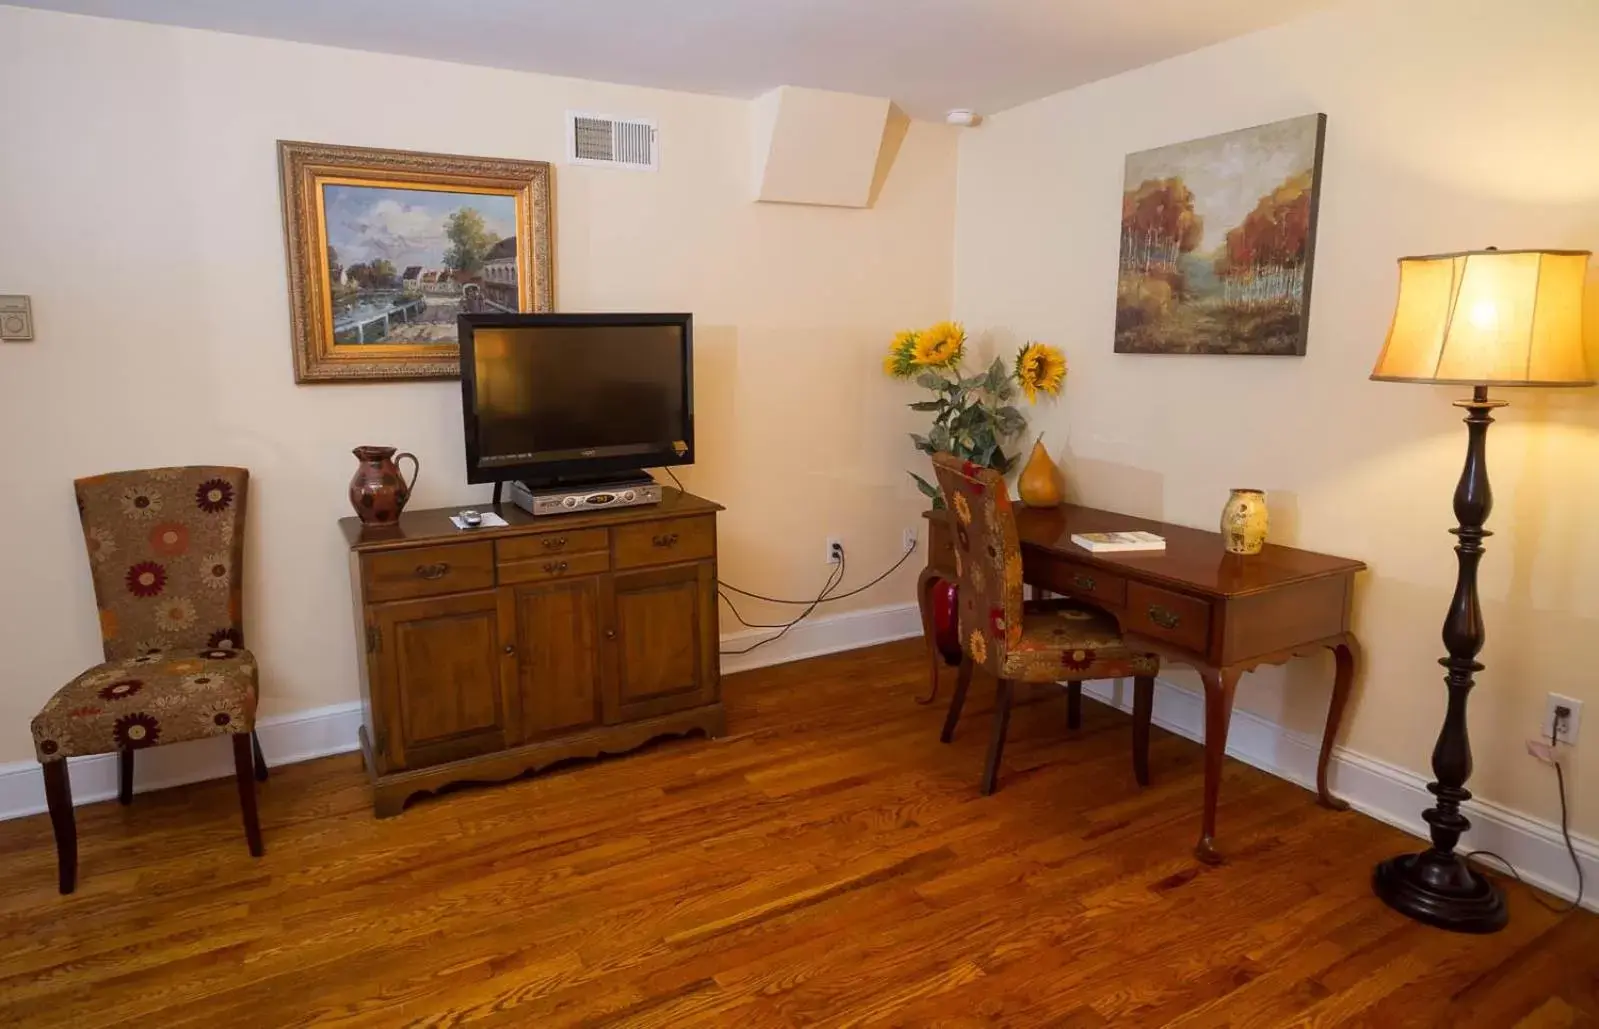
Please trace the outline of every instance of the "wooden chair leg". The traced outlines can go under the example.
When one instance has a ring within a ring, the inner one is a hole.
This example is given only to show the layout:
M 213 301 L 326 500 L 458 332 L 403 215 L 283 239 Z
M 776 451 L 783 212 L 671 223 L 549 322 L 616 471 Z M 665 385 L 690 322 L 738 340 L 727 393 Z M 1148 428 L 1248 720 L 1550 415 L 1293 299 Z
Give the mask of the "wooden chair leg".
M 71 894 L 75 888 L 77 869 L 77 843 L 74 812 L 67 763 L 65 759 L 46 762 L 42 765 L 47 803 L 51 819 L 58 854 L 59 890 L 62 895 Z
M 118 797 L 120 804 L 127 805 L 132 803 L 133 790 L 134 752 L 129 749 L 118 750 L 119 791 Z
M 1075 730 L 1081 728 L 1082 706 L 1082 684 L 1080 680 L 1067 682 L 1067 692 L 1068 708 L 1067 721 L 1069 729 Z
M 1001 679 L 999 683 L 990 745 L 982 783 L 981 792 L 985 797 L 994 793 L 1004 743 L 1007 730 L 1013 692 L 1013 682 L 1008 679 Z
M 1149 749 L 1155 679 L 1151 676 L 1139 676 L 1134 678 L 1133 737 L 1133 761 L 1136 781 L 1141 786 L 1149 785 Z
M 231 738 L 233 750 L 236 776 L 245 831 L 251 856 L 260 857 L 264 851 L 257 813 L 252 747 L 252 741 L 247 734 L 233 734 Z
M 947 743 L 951 742 L 955 728 L 959 719 L 973 673 L 973 663 L 969 656 L 964 656 L 958 670 L 957 679 L 944 726 L 940 736 L 941 742 Z
M 265 760 L 259 741 L 258 735 L 253 729 L 250 734 L 252 749 L 255 779 L 259 782 L 265 782 L 269 777 L 269 768 Z

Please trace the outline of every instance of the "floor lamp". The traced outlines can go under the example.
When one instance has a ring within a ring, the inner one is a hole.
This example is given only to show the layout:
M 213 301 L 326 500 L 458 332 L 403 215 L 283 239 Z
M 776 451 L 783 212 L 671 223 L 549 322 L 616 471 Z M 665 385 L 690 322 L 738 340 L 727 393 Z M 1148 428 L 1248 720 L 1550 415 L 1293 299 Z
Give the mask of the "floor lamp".
M 1484 933 L 1504 928 L 1508 915 L 1503 892 L 1455 853 L 1458 840 L 1471 824 L 1459 807 L 1473 795 L 1464 787 L 1472 768 L 1465 710 L 1485 637 L 1477 590 L 1477 575 L 1492 499 L 1485 461 L 1485 440 L 1493 409 L 1507 402 L 1488 399 L 1489 386 L 1593 386 L 1585 361 L 1582 327 L 1582 299 L 1589 251 L 1487 250 L 1401 259 L 1399 296 L 1389 335 L 1371 377 L 1376 380 L 1473 386 L 1472 398 L 1454 402 L 1467 411 L 1468 453 L 1454 497 L 1459 578 L 1442 629 L 1448 706 L 1432 756 L 1434 806 L 1424 812 L 1433 844 L 1429 849 L 1384 860 L 1373 872 L 1373 889 L 1389 906 L 1418 921 L 1453 931 Z

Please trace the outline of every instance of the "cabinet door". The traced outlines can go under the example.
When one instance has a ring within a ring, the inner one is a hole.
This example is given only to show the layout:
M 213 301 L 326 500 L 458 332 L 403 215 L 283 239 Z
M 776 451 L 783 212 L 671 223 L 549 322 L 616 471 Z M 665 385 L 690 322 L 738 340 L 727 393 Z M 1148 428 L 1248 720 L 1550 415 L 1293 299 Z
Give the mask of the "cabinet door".
M 503 675 L 504 649 L 496 591 L 488 591 L 379 604 L 368 609 L 376 632 L 372 642 L 376 651 L 374 692 L 381 696 L 382 726 L 373 727 L 379 734 L 383 766 L 388 769 L 423 767 L 505 748 L 513 721 L 515 697 Z
M 503 588 L 501 594 L 517 644 L 517 655 L 512 674 L 516 675 L 520 710 L 519 739 L 532 740 L 596 724 L 600 718 L 600 579 L 593 576 Z
M 718 695 L 718 673 L 714 562 L 708 561 L 653 570 L 615 573 L 609 578 L 610 592 L 606 606 L 610 615 L 607 656 L 608 672 L 605 693 L 605 719 L 611 724 L 646 718 L 714 702 Z

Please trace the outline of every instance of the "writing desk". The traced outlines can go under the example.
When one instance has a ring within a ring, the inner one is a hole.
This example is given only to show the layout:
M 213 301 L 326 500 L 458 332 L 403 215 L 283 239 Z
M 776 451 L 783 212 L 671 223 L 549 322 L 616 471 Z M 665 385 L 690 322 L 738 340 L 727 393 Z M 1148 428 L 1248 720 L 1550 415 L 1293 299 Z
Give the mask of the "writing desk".
M 1194 667 L 1203 679 L 1205 698 L 1205 774 L 1202 828 L 1195 856 L 1212 865 L 1221 859 L 1215 845 L 1216 814 L 1227 735 L 1237 682 L 1244 672 L 1330 649 L 1335 657 L 1335 679 L 1317 767 L 1318 799 L 1337 811 L 1348 807 L 1327 789 L 1327 768 L 1352 683 L 1358 647 L 1350 626 L 1354 575 L 1366 567 L 1358 561 L 1268 543 L 1257 556 L 1227 554 L 1220 534 L 1076 505 L 1045 509 L 1015 509 L 1022 551 L 1024 584 L 1090 602 L 1116 616 L 1128 645 L 1159 654 L 1165 662 Z M 935 680 L 941 660 L 933 643 L 930 589 L 937 579 L 954 580 L 953 535 L 944 511 L 929 511 L 928 563 L 919 580 L 918 597 Z M 1071 534 L 1129 530 L 1153 531 L 1166 539 L 1165 551 L 1092 554 L 1070 542 Z

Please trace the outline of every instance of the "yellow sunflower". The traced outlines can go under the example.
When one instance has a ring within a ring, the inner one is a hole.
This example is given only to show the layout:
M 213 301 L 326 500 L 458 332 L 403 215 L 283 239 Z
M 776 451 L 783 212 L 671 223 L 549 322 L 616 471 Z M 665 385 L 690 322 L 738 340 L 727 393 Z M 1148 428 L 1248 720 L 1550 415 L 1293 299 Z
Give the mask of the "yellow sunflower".
M 914 370 L 914 354 L 919 334 L 916 330 L 905 330 L 895 335 L 888 350 L 883 359 L 883 368 L 885 373 L 896 378 L 907 378 Z
M 964 525 L 969 525 L 972 520 L 972 514 L 968 500 L 964 494 L 958 493 L 954 495 L 954 504 L 955 510 L 960 521 Z
M 981 631 L 974 628 L 968 637 L 968 648 L 970 655 L 975 663 L 981 664 L 986 662 L 987 654 L 986 641 Z
M 917 334 L 913 352 L 915 364 L 922 367 L 937 368 L 949 367 L 958 364 L 962 356 L 966 336 L 963 326 L 958 322 L 942 321 Z
M 1019 350 L 1015 361 L 1014 374 L 1030 404 L 1035 402 L 1040 391 L 1052 396 L 1059 394 L 1067 369 L 1065 357 L 1060 350 L 1047 344 L 1030 341 Z

